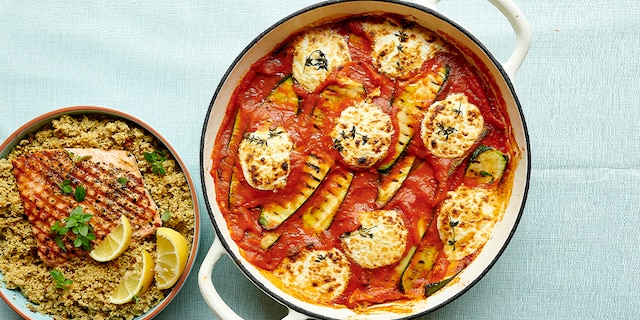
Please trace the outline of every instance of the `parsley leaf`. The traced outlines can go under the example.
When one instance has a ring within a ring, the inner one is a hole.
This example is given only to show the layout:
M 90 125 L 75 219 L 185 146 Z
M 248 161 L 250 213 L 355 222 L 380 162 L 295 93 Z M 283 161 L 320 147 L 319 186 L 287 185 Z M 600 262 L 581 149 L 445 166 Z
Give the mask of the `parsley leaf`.
M 85 188 L 81 185 L 80 185 L 75 189 L 74 196 L 75 200 L 79 202 L 83 201 L 86 195 L 86 192 Z
M 161 215 L 161 219 L 163 222 L 167 222 L 171 217 L 171 212 L 167 210 L 168 211 L 164 211 Z
M 62 193 L 65 194 L 71 194 L 73 191 L 72 187 L 70 185 L 70 180 L 66 179 L 68 180 L 61 181 L 63 182 L 57 185 L 60 187 Z
M 125 177 L 119 177 L 117 180 L 117 182 L 121 184 L 122 186 L 126 186 L 126 185 L 128 181 L 129 180 Z
M 66 278 L 63 273 L 55 269 L 52 269 L 50 272 L 51 277 L 53 278 L 55 287 L 59 289 L 63 289 L 72 284 L 74 282 L 71 280 Z

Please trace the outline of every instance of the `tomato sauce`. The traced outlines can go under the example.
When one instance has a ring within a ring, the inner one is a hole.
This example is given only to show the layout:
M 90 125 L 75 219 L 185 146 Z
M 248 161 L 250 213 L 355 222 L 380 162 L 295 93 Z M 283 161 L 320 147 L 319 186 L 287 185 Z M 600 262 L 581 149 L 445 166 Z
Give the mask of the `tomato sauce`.
M 251 263 L 267 272 L 276 268 L 286 257 L 294 257 L 303 250 L 341 248 L 340 236 L 359 228 L 358 213 L 380 209 L 375 202 L 379 186 L 385 174 L 373 168 L 357 169 L 344 164 L 329 135 L 341 111 L 359 98 L 346 98 L 333 108 L 325 109 L 320 122 L 315 110 L 327 100 L 321 94 L 326 87 L 338 84 L 340 78 L 347 77 L 363 85 L 365 93 L 379 92 L 369 99 L 382 110 L 390 115 L 396 132 L 391 145 L 398 141 L 397 109 L 392 103 L 411 79 L 391 79 L 378 72 L 372 61 L 372 38 L 363 28 L 359 17 L 333 23 L 326 26 L 347 38 L 352 61 L 333 71 L 315 92 L 307 92 L 298 84 L 294 82 L 294 90 L 299 100 L 297 110 L 264 106 L 265 98 L 283 81 L 292 74 L 293 48 L 290 41 L 286 41 L 270 54 L 257 61 L 238 84 L 231 99 L 212 154 L 213 168 L 211 173 L 214 178 L 219 206 L 226 220 L 232 239 L 239 245 L 245 258 Z M 447 192 L 464 183 L 464 174 L 469 154 L 463 159 L 441 159 L 429 153 L 419 136 L 411 140 L 404 154 L 417 157 L 412 170 L 396 194 L 382 209 L 401 210 L 409 234 L 405 254 L 412 248 L 435 247 L 437 251 L 434 264 L 427 276 L 415 281 L 420 286 L 440 281 L 470 263 L 474 255 L 454 263 L 447 260 L 434 218 L 436 208 L 447 197 Z M 297 182 L 303 179 L 302 167 L 311 152 L 324 155 L 333 162 L 329 174 L 341 171 L 353 173 L 353 180 L 329 228 L 321 232 L 307 230 L 303 225 L 301 215 L 309 208 L 318 204 L 319 200 L 315 193 L 288 219 L 274 230 L 266 230 L 260 223 L 260 210 L 266 203 L 290 201 L 301 190 Z M 470 102 L 479 108 L 484 119 L 486 135 L 480 142 L 513 157 L 515 147 L 504 105 L 465 57 L 453 48 L 447 52 L 440 52 L 423 64 L 417 75 L 430 69 L 435 65 L 447 65 L 448 77 L 434 100 L 440 100 L 452 93 L 464 93 Z M 285 127 L 294 145 L 290 161 L 290 173 L 285 187 L 274 192 L 254 189 L 246 181 L 237 158 L 238 147 L 247 132 L 255 131 L 258 123 L 269 119 Z M 424 298 L 424 291 L 402 291 L 398 284 L 402 275 L 398 270 L 398 263 L 374 269 L 365 269 L 351 262 L 351 278 L 345 291 L 333 303 L 351 308 L 404 299 Z M 279 234 L 279 239 L 266 248 L 260 242 L 268 232 Z M 384 19 L 389 17 L 383 16 L 368 19 Z M 413 130 L 420 131 L 417 124 Z

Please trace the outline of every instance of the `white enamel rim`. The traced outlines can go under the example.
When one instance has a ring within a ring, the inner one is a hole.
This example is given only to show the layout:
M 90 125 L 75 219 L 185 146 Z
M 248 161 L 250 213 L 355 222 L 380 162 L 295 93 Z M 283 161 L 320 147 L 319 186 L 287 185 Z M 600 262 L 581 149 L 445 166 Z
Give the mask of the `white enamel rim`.
M 236 59 L 223 77 L 211 101 L 203 126 L 200 154 L 200 170 L 205 202 L 216 232 L 216 238 L 199 269 L 198 282 L 201 294 L 212 311 L 222 320 L 242 320 L 221 298 L 211 277 L 215 264 L 226 253 L 248 279 L 273 299 L 287 307 L 290 313 L 283 319 L 306 319 L 310 317 L 322 319 L 404 319 L 416 317 L 433 311 L 452 301 L 465 292 L 484 276 L 501 255 L 515 231 L 523 211 L 529 186 L 530 166 L 529 139 L 521 107 L 510 79 L 514 76 L 527 54 L 531 41 L 531 32 L 527 20 L 517 6 L 510 0 L 488 0 L 507 17 L 516 34 L 516 47 L 510 58 L 504 63 L 499 62 L 476 38 L 463 28 L 434 10 L 439 0 L 426 0 L 426 7 L 418 4 L 390 0 L 384 1 L 327 1 L 306 8 L 292 14 L 277 23 L 254 39 Z M 443 33 L 466 49 L 470 50 L 480 63 L 487 67 L 489 74 L 496 84 L 495 90 L 504 98 L 517 142 L 522 156 L 515 171 L 512 194 L 503 219 L 496 227 L 492 237 L 470 266 L 458 275 L 458 279 L 429 298 L 412 304 L 403 303 L 395 304 L 410 308 L 410 312 L 402 313 L 388 312 L 357 314 L 348 309 L 337 309 L 308 303 L 291 296 L 274 286 L 253 266 L 243 258 L 237 245 L 231 238 L 225 221 L 217 205 L 213 180 L 210 174 L 212 166 L 210 157 L 216 136 L 230 98 L 235 86 L 251 65 L 278 45 L 293 31 L 298 30 L 312 22 L 375 11 L 392 12 L 414 17 L 416 21 L 432 30 Z
M 135 318 L 137 320 L 148 320 L 157 316 L 176 297 L 189 275 L 194 265 L 198 250 L 200 238 L 200 219 L 198 199 L 195 186 L 186 166 L 176 151 L 165 138 L 161 136 L 159 132 L 146 123 L 134 116 L 119 110 L 100 106 L 70 106 L 50 111 L 31 120 L 12 133 L 0 146 L 0 158 L 5 158 L 17 144 L 31 133 L 35 132 L 53 120 L 63 115 L 103 115 L 130 121 L 138 125 L 149 132 L 161 142 L 170 152 L 184 173 L 188 183 L 194 209 L 194 236 L 191 251 L 183 274 L 163 300 L 144 314 Z M 19 291 L 7 289 L 3 281 L 0 281 L 0 295 L 5 302 L 19 315 L 25 319 L 53 319 L 52 317 L 30 311 L 27 306 L 29 302 Z M 0 272 L 0 280 L 3 278 Z

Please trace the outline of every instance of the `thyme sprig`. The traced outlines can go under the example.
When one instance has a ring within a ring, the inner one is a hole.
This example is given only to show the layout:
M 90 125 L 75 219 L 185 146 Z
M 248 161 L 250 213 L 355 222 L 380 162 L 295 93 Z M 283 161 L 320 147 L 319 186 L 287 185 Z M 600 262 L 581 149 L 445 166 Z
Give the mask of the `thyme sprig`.
M 445 140 L 448 140 L 449 136 L 457 131 L 457 129 L 453 127 L 447 127 L 442 124 L 442 123 L 438 123 L 436 124 L 438 128 L 437 134 L 445 136 Z
M 404 48 L 404 47 L 403 43 L 407 41 L 410 35 L 405 32 L 405 28 L 404 28 L 398 32 L 394 34 L 397 38 L 398 36 L 399 45 L 398 43 L 397 48 L 399 52 L 403 52 Z
M 284 130 L 280 129 L 269 129 L 269 133 L 267 138 L 265 139 L 258 136 L 254 133 L 250 133 L 245 135 L 245 139 L 251 143 L 254 143 L 260 146 L 267 146 L 268 144 L 268 140 L 275 137 L 279 136 L 285 132 Z
M 463 113 L 462 107 L 462 103 L 460 101 L 457 108 L 454 107 L 453 111 L 456 116 L 456 117 L 462 115 Z
M 369 141 L 369 137 L 367 135 L 357 132 L 355 125 L 352 125 L 352 126 L 351 130 L 347 131 L 342 130 L 339 135 L 339 137 L 333 139 L 333 148 L 340 152 L 344 151 L 344 147 L 342 144 L 343 141 L 349 139 L 355 139 L 357 135 L 361 138 L 362 144 L 360 145 L 364 145 Z
M 328 60 L 326 56 L 320 49 L 314 51 L 306 58 L 304 67 L 312 67 L 317 68 L 315 69 L 319 71 L 322 70 L 328 71 Z
M 368 238 L 372 239 L 374 237 L 374 233 L 373 230 L 377 228 L 377 224 L 367 228 L 364 228 L 362 225 L 356 230 L 351 232 L 347 232 L 342 235 L 341 238 L 349 237 L 350 236 L 354 235 L 358 235 L 364 238 Z
M 453 251 L 457 250 L 456 249 L 456 242 L 457 244 L 456 235 L 456 228 L 458 225 L 460 221 L 453 220 L 450 215 L 449 217 L 449 224 L 452 230 L 452 240 L 451 238 L 448 242 L 448 244 L 453 246 Z

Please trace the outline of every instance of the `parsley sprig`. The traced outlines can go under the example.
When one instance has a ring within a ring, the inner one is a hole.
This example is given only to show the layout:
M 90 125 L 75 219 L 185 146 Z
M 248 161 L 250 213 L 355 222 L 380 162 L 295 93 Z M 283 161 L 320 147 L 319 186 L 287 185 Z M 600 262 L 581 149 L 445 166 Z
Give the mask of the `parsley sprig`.
M 73 240 L 74 247 L 81 247 L 86 250 L 92 250 L 91 241 L 96 239 L 93 227 L 88 223 L 93 215 L 85 213 L 83 207 L 77 205 L 71 212 L 69 216 L 61 221 L 56 221 L 51 227 L 51 232 L 56 235 L 54 240 L 61 249 L 66 252 L 66 248 L 63 241 L 64 237 L 72 238 L 69 232 L 76 236 Z
M 64 289 L 68 286 L 72 284 L 73 282 L 72 280 L 65 277 L 63 273 L 53 268 L 50 272 L 51 277 L 53 278 L 55 287 L 59 289 Z
M 143 155 L 144 159 L 151 165 L 153 174 L 164 175 L 166 172 L 163 163 L 167 158 L 166 151 L 158 150 L 150 153 L 146 152 Z
M 76 201 L 80 202 L 83 201 L 86 195 L 86 189 L 81 185 L 77 186 L 74 190 L 71 185 L 71 181 L 69 179 L 62 181 L 62 183 L 58 184 L 63 194 L 73 194 Z

